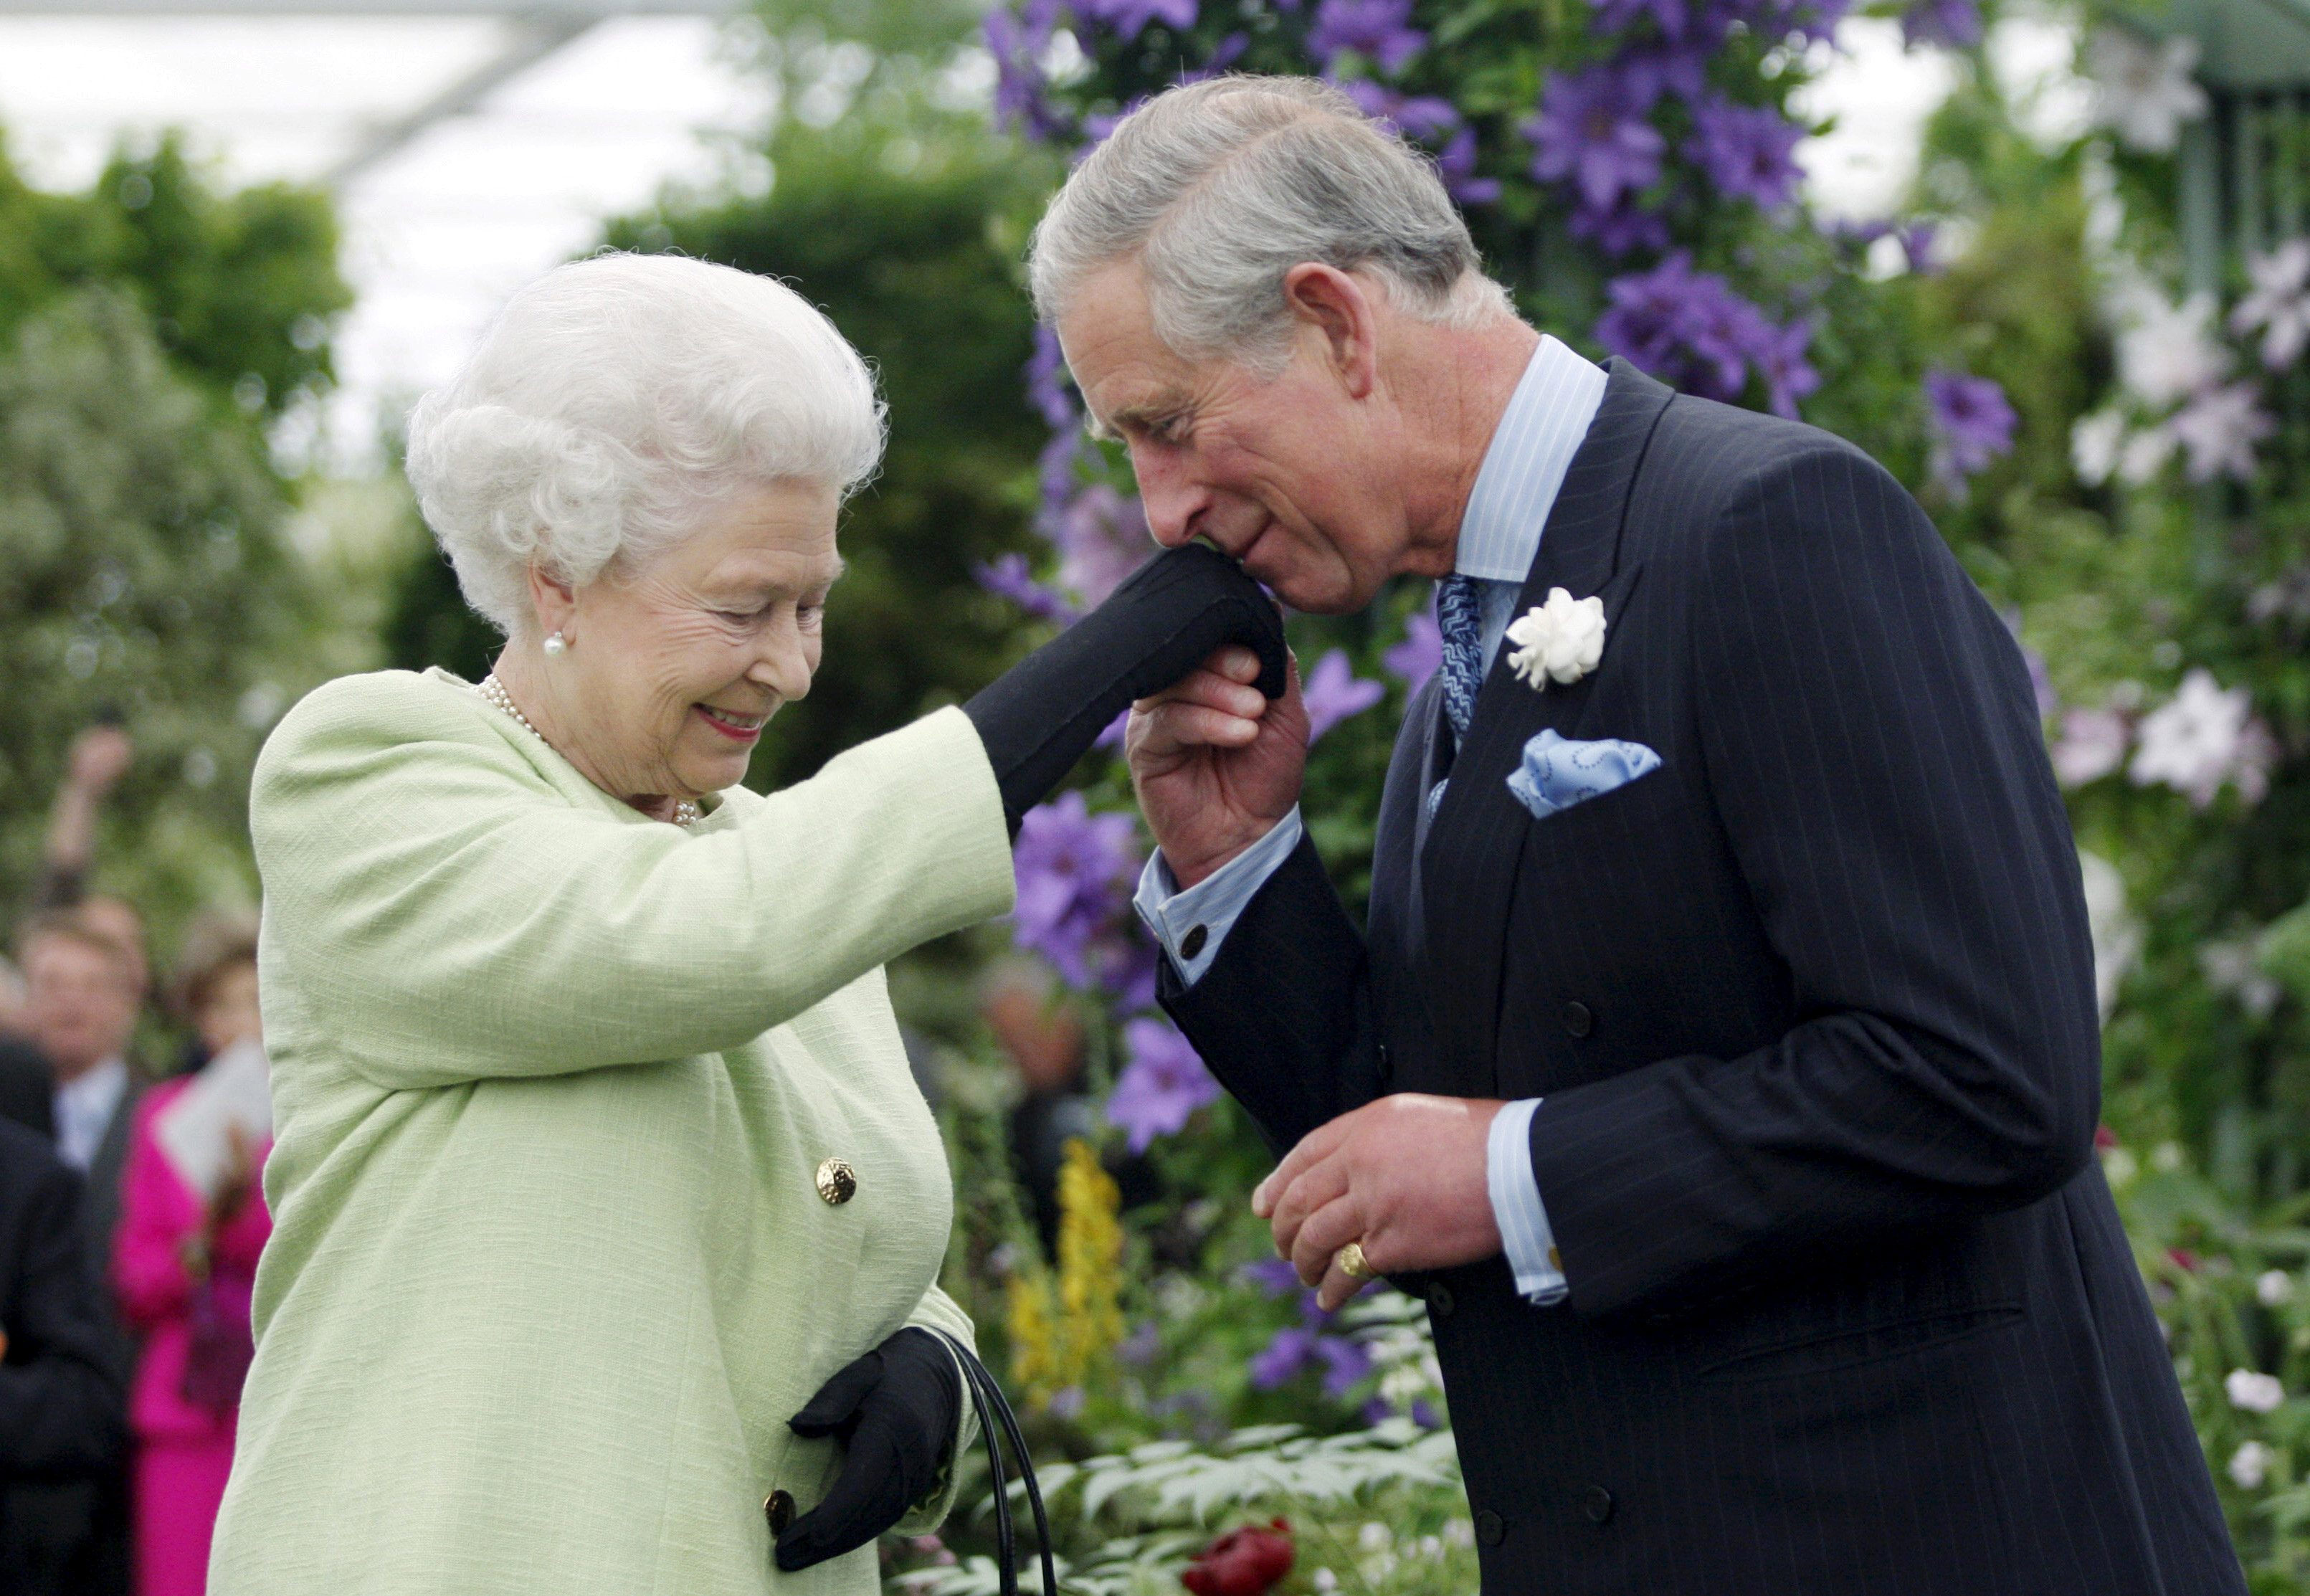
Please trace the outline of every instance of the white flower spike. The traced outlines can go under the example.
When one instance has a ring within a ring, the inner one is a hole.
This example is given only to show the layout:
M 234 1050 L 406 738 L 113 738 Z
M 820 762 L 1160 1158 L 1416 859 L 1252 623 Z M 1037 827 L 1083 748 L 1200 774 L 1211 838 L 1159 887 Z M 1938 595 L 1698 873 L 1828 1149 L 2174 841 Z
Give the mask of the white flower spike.
M 1607 629 L 1602 600 L 1594 596 L 1576 602 L 1563 587 L 1551 588 L 1544 604 L 1532 609 L 1507 627 L 1506 639 L 1517 646 L 1507 657 L 1511 669 L 1534 689 L 1543 690 L 1550 681 L 1566 686 L 1577 681 L 1595 667 L 1601 658 Z

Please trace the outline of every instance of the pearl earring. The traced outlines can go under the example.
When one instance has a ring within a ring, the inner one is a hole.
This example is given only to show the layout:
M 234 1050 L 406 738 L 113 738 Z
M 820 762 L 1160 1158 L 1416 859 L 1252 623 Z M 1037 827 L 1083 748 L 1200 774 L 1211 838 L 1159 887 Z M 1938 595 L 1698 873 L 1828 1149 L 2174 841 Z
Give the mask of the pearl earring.
M 568 644 L 562 633 L 557 630 L 544 640 L 542 650 L 549 656 L 559 656 L 566 651 Z

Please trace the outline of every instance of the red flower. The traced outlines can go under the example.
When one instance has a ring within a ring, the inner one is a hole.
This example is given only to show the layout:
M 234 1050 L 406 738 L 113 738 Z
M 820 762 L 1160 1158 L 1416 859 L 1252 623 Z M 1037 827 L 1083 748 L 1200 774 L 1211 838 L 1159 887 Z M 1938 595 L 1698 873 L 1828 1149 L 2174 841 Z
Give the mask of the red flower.
M 2095 1146 L 2098 1151 L 2107 1151 L 2119 1147 L 2119 1140 L 2114 1131 L 2105 1124 L 2097 1127 L 2095 1139 Z
M 1224 1535 L 1199 1554 L 1181 1577 L 1184 1586 L 1194 1596 L 1262 1596 L 1290 1572 L 1295 1557 L 1288 1522 L 1279 1517 L 1267 1528 L 1247 1526 Z
M 2185 1249 L 2173 1248 L 2168 1250 L 2168 1257 L 2172 1262 L 2185 1271 L 2195 1272 L 2200 1269 L 2200 1261 L 2194 1253 Z

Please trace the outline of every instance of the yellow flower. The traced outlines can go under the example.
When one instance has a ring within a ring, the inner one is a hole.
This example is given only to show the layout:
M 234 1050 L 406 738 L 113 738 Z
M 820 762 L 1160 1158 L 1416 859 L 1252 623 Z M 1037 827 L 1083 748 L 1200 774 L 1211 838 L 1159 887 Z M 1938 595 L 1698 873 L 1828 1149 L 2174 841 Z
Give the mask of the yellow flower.
M 1087 1141 L 1074 1138 L 1067 1143 L 1057 1183 L 1060 1213 L 1055 1291 L 1049 1270 L 1038 1266 L 1013 1276 L 1009 1285 L 1008 1328 L 1013 1349 L 1013 1381 L 1041 1408 L 1061 1391 L 1083 1387 L 1095 1368 L 1125 1335 L 1120 1302 L 1124 1236 L 1118 1219 L 1121 1194 Z

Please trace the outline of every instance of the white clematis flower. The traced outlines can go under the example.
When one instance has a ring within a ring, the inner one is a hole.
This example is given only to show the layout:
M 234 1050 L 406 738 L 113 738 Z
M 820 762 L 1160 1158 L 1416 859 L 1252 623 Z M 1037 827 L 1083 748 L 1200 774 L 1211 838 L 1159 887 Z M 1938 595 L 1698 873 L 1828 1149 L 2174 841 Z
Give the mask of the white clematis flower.
M 1563 587 L 1551 588 L 1544 604 L 1532 609 L 1507 627 L 1506 639 L 1517 646 L 1508 658 L 1509 666 L 1533 688 L 1543 690 L 1550 681 L 1569 685 L 1594 669 L 1601 658 L 1606 629 L 1602 600 L 1594 596 L 1576 602 Z
M 2202 391 L 2170 420 L 2168 428 L 2188 453 L 2187 473 L 2193 481 L 2204 482 L 2224 474 L 2241 481 L 2251 479 L 2255 466 L 2254 445 L 2276 431 L 2276 422 L 2259 408 L 2260 391 L 2251 383 L 2240 382 Z
M 2254 288 L 2234 309 L 2228 321 L 2232 331 L 2243 334 L 2262 328 L 2262 359 L 2268 369 L 2280 370 L 2292 365 L 2310 342 L 2310 239 L 2296 239 L 2281 244 L 2267 255 L 2250 255 L 2245 265 Z
M 2232 1371 L 2225 1379 L 2225 1391 L 2233 1406 L 2244 1411 L 2264 1414 L 2273 1411 L 2284 1403 L 2285 1393 L 2281 1383 L 2275 1376 L 2252 1370 L 2241 1368 Z
M 2228 1472 L 2240 1489 L 2257 1490 L 2264 1484 L 2271 1465 L 2277 1455 L 2265 1444 L 2249 1440 L 2240 1446 L 2228 1465 Z
M 2209 97 L 2192 75 L 2201 52 L 2198 40 L 2182 34 L 2154 43 L 2124 28 L 2106 27 L 2096 32 L 2089 47 L 2095 121 L 2114 128 L 2122 143 L 2136 150 L 2165 153 L 2177 147 L 2182 126 L 2206 115 Z
M 2160 411 L 2219 382 L 2229 369 L 2230 355 L 2212 336 L 2216 306 L 2211 294 L 2192 294 L 2179 305 L 2170 304 L 2150 286 L 2137 283 L 2120 293 L 2118 309 L 2123 326 L 2117 338 L 2118 371 L 2122 384 L 2148 408 Z

